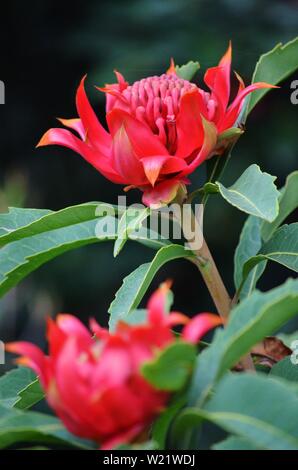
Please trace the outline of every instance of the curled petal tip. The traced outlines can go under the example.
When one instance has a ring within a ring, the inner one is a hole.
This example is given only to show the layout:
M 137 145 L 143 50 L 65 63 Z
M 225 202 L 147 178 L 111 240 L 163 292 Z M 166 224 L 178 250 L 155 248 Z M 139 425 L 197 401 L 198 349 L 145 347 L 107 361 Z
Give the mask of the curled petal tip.
M 168 68 L 166 73 L 169 75 L 170 74 L 176 74 L 176 68 L 175 63 L 173 58 L 171 58 L 170 63 L 170 67 Z
M 222 324 L 223 320 L 217 315 L 210 313 L 201 313 L 192 318 L 188 324 L 185 327 L 182 334 L 183 339 L 192 343 L 196 344 L 207 332 L 213 328 Z
M 220 66 L 223 66 L 231 63 L 232 57 L 232 43 L 230 39 L 229 42 L 228 47 L 225 53 L 220 61 Z
M 36 148 L 48 145 L 50 142 L 50 130 L 48 130 L 42 137 L 37 144 L 35 148 Z

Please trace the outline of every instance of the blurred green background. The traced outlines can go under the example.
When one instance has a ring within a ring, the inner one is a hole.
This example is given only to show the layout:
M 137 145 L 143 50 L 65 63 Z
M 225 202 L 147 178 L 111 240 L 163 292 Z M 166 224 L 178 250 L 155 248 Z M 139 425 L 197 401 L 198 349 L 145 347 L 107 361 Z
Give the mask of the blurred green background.
M 285 42 L 298 34 L 298 1 L 240 0 L 164 0 L 89 0 L 84 2 L 30 1 L 24 2 L 12 1 L 2 6 L 3 24 L 1 31 L 1 78 L 6 86 L 6 104 L 0 107 L 0 143 L 1 149 L 0 210 L 5 211 L 9 205 L 55 209 L 92 200 L 116 202 L 122 188 L 106 180 L 80 157 L 65 148 L 50 147 L 36 150 L 35 145 L 44 132 L 55 125 L 55 116 L 75 117 L 74 95 L 83 74 L 88 73 L 88 93 L 100 119 L 104 121 L 104 97 L 92 86 L 114 81 L 113 69 L 119 69 L 129 81 L 164 72 L 172 55 L 179 65 L 191 59 L 200 61 L 201 70 L 196 78 L 200 84 L 206 67 L 215 66 L 226 49 L 229 39 L 233 40 L 233 67 L 249 83 L 256 62 L 260 54 L 269 50 L 278 42 Z M 44 317 L 61 311 L 74 313 L 84 319 L 93 314 L 104 324 L 107 320 L 107 309 L 124 277 L 140 264 L 151 259 L 155 253 L 130 241 L 117 259 L 113 259 L 111 243 L 94 245 L 68 253 L 54 260 L 31 275 L 0 302 L 0 337 L 5 340 L 21 338 L 43 343 Z M 232 183 L 249 164 L 256 162 L 264 170 L 278 177 L 278 184 L 282 185 L 287 174 L 297 168 L 297 108 L 290 101 L 290 85 L 292 78 L 270 93 L 254 111 L 247 123 L 247 131 L 238 143 L 224 178 L 225 183 Z M 205 214 L 205 235 L 229 289 L 233 288 L 233 254 L 245 216 L 214 196 Z M 174 279 L 175 308 L 190 314 L 214 308 L 197 270 L 189 262 L 177 261 L 165 266 L 154 281 L 151 290 L 167 277 Z M 293 273 L 271 264 L 258 286 L 264 290 L 279 284 Z M 205 169 L 201 167 L 193 177 L 194 187 L 204 176 Z M 140 194 L 134 191 L 129 196 L 131 202 L 139 200 Z

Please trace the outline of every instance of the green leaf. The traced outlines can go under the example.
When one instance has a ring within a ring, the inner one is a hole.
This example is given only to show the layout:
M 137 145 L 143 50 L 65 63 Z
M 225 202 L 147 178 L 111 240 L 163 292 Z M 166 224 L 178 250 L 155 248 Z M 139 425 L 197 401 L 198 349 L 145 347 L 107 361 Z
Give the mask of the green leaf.
M 10 208 L 8 213 L 0 214 L 0 247 L 12 242 L 18 240 L 54 230 L 75 225 L 84 222 L 97 219 L 101 216 L 108 215 L 115 217 L 119 212 L 123 213 L 123 209 L 112 205 L 99 202 L 91 202 L 68 207 L 58 211 L 53 211 L 41 209 Z
M 178 66 L 175 67 L 177 75 L 182 79 L 190 81 L 196 73 L 199 70 L 200 66 L 199 62 L 195 61 L 189 61 L 188 63 L 181 66 L 176 65 Z
M 243 270 L 243 279 L 245 280 L 253 268 L 259 263 L 265 260 L 274 261 L 298 273 L 298 223 L 294 223 L 289 225 L 284 225 L 277 230 L 269 241 L 263 245 L 258 254 L 254 256 L 244 263 Z
M 237 181 L 229 188 L 225 188 L 220 182 L 217 182 L 222 197 L 228 202 L 239 209 L 247 213 L 261 218 L 271 222 L 278 216 L 278 201 L 279 193 L 274 183 L 276 177 L 270 175 L 261 171 L 258 165 L 254 164 L 247 168 Z
M 243 267 L 246 261 L 258 253 L 262 245 L 261 230 L 263 221 L 259 218 L 254 216 L 249 216 L 246 221 L 242 229 L 238 245 L 235 252 L 234 259 L 234 281 L 237 291 L 240 287 L 243 279 Z M 248 276 L 241 288 L 240 295 L 240 300 L 251 294 L 255 287 L 258 280 L 262 274 L 266 266 L 266 262 L 263 262 L 254 267 Z
M 165 449 L 166 445 L 167 436 L 171 423 L 177 414 L 180 409 L 185 405 L 186 399 L 184 395 L 183 396 L 179 395 L 179 396 L 176 395 L 172 401 L 153 423 L 152 432 L 152 439 L 158 443 L 158 448 L 162 450 Z
M 94 449 L 93 444 L 75 437 L 67 431 L 59 420 L 51 416 L 45 414 L 29 411 L 24 412 L 13 408 L 8 408 L 0 405 L 0 449 L 3 449 L 19 442 L 29 442 L 53 444 L 66 446 L 77 447 L 83 449 Z
M 264 375 L 250 374 L 228 374 L 218 385 L 215 393 L 204 409 L 190 408 L 183 411 L 174 423 L 173 433 L 177 442 L 181 437 L 183 446 L 183 436 L 187 435 L 187 430 L 201 424 L 203 420 L 208 420 L 221 427 L 226 431 L 237 435 L 249 441 L 254 445 L 263 449 L 274 450 L 298 450 L 298 393 L 287 381 L 270 378 Z
M 39 379 L 36 379 L 18 393 L 20 399 L 16 402 L 15 407 L 19 409 L 28 409 L 43 399 L 44 397 L 45 396 L 40 384 Z
M 156 254 L 152 261 L 141 265 L 124 279 L 122 284 L 109 308 L 110 317 L 109 326 L 113 330 L 118 320 L 125 319 L 129 313 L 137 308 L 148 288 L 157 271 L 166 263 L 172 260 L 180 258 L 189 258 L 194 256 L 192 252 L 181 245 L 172 244 L 160 249 Z
M 16 403 L 20 401 L 20 393 L 36 380 L 36 374 L 30 369 L 26 367 L 19 367 L 14 369 L 13 369 L 5 374 L 0 378 L 0 405 L 5 406 L 12 407 L 16 405 Z
M 262 55 L 257 63 L 252 79 L 252 83 L 259 82 L 266 82 L 273 85 L 276 85 L 296 71 L 298 68 L 298 37 L 282 46 L 282 43 L 277 44 L 272 50 Z M 252 94 L 250 96 L 247 107 L 247 113 L 248 115 L 258 102 L 270 89 L 262 89 L 256 91 Z
M 117 235 L 118 218 L 106 214 L 113 211 L 113 207 L 105 204 L 90 203 L 68 208 L 61 211 L 48 213 L 37 220 L 36 210 L 23 209 L 13 210 L 8 214 L 0 215 L 0 225 L 5 232 L 0 239 L 3 247 L 0 251 L 0 297 L 17 284 L 25 277 L 44 263 L 68 251 L 88 244 L 115 239 Z M 154 237 L 150 231 L 141 228 L 133 239 L 141 243 L 157 249 L 169 243 L 160 239 L 156 233 Z M 21 216 L 23 210 L 23 217 Z
M 141 370 L 144 377 L 149 382 L 156 388 L 161 390 L 174 391 L 180 390 L 184 386 L 190 375 L 196 356 L 196 349 L 194 345 L 181 341 L 177 341 L 161 351 L 153 360 L 144 363 Z
M 268 241 L 272 236 L 276 229 L 278 228 L 291 212 L 298 208 L 298 170 L 288 175 L 288 176 L 284 187 L 280 190 L 281 194 L 279 200 L 279 213 L 277 217 L 272 223 L 264 222 L 262 228 L 262 237 L 264 241 Z
M 35 222 L 39 220 L 45 216 L 45 215 L 52 214 L 52 210 L 40 209 L 30 209 L 16 208 L 12 207 L 14 208 L 9 208 L 9 213 L 0 213 L 0 246 L 2 246 L 7 242 L 13 241 L 17 239 L 16 236 L 17 231 L 20 230 L 20 237 L 21 235 L 23 227 L 30 226 Z
M 116 227 L 117 219 L 109 217 L 104 217 L 107 224 L 107 230 L 105 234 L 96 236 L 96 229 L 98 220 L 92 220 L 32 236 L 8 244 L 0 250 L 0 296 L 3 296 L 8 290 L 16 285 L 26 276 L 46 262 L 72 249 L 80 247 L 92 243 L 109 240 L 114 240 L 116 237 Z
M 272 367 L 270 371 L 270 375 L 271 375 L 285 379 L 289 381 L 298 382 L 298 364 L 293 364 L 290 356 L 287 356 Z
M 275 332 L 283 325 L 297 314 L 298 290 L 298 280 L 289 279 L 285 284 L 265 293 L 254 291 L 251 296 L 245 299 L 233 309 L 227 325 L 225 329 L 216 331 L 214 339 L 210 347 L 207 348 L 199 355 L 190 390 L 189 401 L 191 405 L 204 402 L 217 380 L 229 369 L 233 366 L 256 344 L 266 336 L 269 336 Z
M 138 229 L 144 220 L 148 217 L 150 213 L 150 209 L 148 207 L 144 208 L 129 207 L 122 215 L 119 221 L 118 228 L 117 237 L 115 241 L 114 248 L 114 258 L 118 255 L 126 242 Z
M 229 436 L 229 437 L 222 441 L 213 445 L 211 450 L 260 450 L 258 449 L 260 448 L 253 444 L 248 440 L 241 437 L 233 436 Z

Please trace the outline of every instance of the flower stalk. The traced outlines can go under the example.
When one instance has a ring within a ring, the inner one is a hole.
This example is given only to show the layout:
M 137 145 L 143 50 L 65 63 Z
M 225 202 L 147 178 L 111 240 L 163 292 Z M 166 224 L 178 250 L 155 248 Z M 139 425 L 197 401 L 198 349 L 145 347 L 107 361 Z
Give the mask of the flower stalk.
M 193 262 L 198 268 L 201 274 L 220 316 L 222 317 L 223 323 L 227 322 L 229 315 L 234 304 L 234 299 L 231 299 L 216 265 L 205 239 L 204 239 L 201 226 L 193 212 L 185 210 L 185 205 L 181 207 L 183 214 L 181 227 L 189 246 L 195 255 Z M 242 366 L 245 370 L 249 370 L 255 372 L 254 364 L 251 355 L 247 354 L 241 361 Z M 197 240 L 201 237 L 202 242 L 200 248 L 197 248 Z M 195 237 L 189 238 L 190 233 L 195 233 Z

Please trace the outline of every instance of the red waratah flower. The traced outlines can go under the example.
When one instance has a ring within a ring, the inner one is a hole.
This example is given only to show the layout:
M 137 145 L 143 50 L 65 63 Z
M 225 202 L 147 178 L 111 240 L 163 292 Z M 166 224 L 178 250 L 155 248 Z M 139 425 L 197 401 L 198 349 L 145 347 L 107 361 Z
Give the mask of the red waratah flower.
M 120 322 L 113 333 L 99 326 L 95 320 L 91 320 L 90 325 L 93 335 L 88 330 L 75 316 L 64 314 L 58 316 L 55 323 L 52 319 L 48 321 L 47 335 L 49 344 L 49 355 L 45 355 L 36 345 L 26 342 L 9 343 L 6 348 L 10 352 L 25 355 L 17 361 L 31 368 L 38 374 L 49 403 L 71 433 L 98 442 L 102 449 L 112 448 L 121 443 L 130 442 L 149 426 L 152 421 L 163 409 L 170 396 L 168 392 L 154 389 L 142 376 L 140 370 L 143 363 L 153 358 L 156 353 L 175 340 L 174 334 L 171 330 L 171 326 L 180 323 L 186 324 L 181 338 L 194 344 L 210 329 L 220 324 L 221 320 L 218 316 L 207 313 L 200 314 L 191 320 L 183 314 L 175 312 L 166 315 L 166 299 L 169 286 L 164 283 L 153 295 L 149 301 L 147 313 L 147 322 L 141 325 L 133 326 Z
M 204 80 L 210 91 L 204 91 L 192 83 L 179 77 L 176 73 L 173 61 L 166 74 L 144 78 L 130 86 L 119 72 L 115 72 L 118 82 L 98 89 L 107 94 L 106 117 L 109 133 L 105 130 L 98 120 L 89 102 L 84 89 L 84 77 L 79 86 L 76 97 L 76 103 L 79 119 L 59 119 L 62 124 L 78 133 L 80 139 L 68 130 L 55 128 L 47 131 L 37 146 L 55 144 L 68 147 L 81 155 L 109 180 L 119 184 L 128 185 L 126 189 L 139 187 L 143 192 L 143 204 L 155 207 L 169 202 L 175 198 L 178 190 L 188 182 L 187 176 L 213 154 L 222 152 L 222 148 L 217 147 L 218 138 L 225 131 L 234 126 L 240 113 L 246 96 L 254 90 L 272 86 L 262 82 L 256 83 L 245 88 L 242 79 L 237 75 L 239 82 L 239 90 L 234 100 L 229 104 L 230 92 L 231 44 L 217 67 L 210 68 L 206 71 Z

